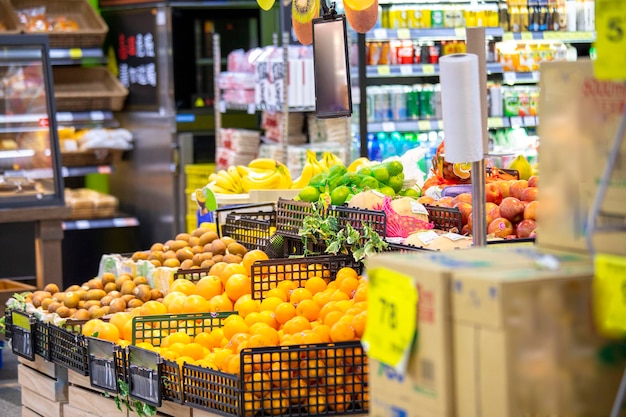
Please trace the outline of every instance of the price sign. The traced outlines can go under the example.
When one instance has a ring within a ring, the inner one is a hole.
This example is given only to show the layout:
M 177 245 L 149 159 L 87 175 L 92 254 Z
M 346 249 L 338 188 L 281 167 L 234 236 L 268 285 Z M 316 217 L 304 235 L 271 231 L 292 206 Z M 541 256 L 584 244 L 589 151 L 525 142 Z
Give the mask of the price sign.
M 17 355 L 33 361 L 35 358 L 34 339 L 33 334 L 33 327 L 34 323 L 32 318 L 28 315 L 19 311 L 12 311 L 11 315 L 12 331 L 11 329 L 12 343 L 12 352 Z
M 411 37 L 411 35 L 409 29 L 403 28 L 397 30 L 397 35 L 399 39 L 410 39 Z
M 428 120 L 421 120 L 419 121 L 418 122 L 418 130 L 423 131 L 428 131 L 432 130 L 432 126 L 430 121 Z
M 393 122 L 383 122 L 382 125 L 382 130 L 385 132 L 391 132 L 395 130 L 395 123 Z
M 504 127 L 503 119 L 500 117 L 492 117 L 488 119 L 488 126 L 491 128 L 500 128 Z
M 69 51 L 69 55 L 71 59 L 80 59 L 83 57 L 83 53 L 82 49 L 78 48 L 70 48 Z
M 524 32 L 522 33 L 521 34 L 521 39 L 524 40 L 533 40 L 533 33 L 531 32 Z
M 596 326 L 601 333 L 609 337 L 614 337 L 623 338 L 626 333 L 626 257 L 621 256 L 598 254 L 595 259 L 595 275 L 593 283 L 594 311 Z
M 622 0 L 596 0 L 596 21 L 597 39 L 595 44 L 597 57 L 594 63 L 594 73 L 595 77 L 601 80 L 626 80 L 626 48 L 626 3 Z
M 390 67 L 387 65 L 380 65 L 382 66 L 378 66 L 377 69 L 378 75 L 385 76 L 390 75 Z
M 423 74 L 435 74 L 435 66 L 432 64 L 425 64 L 423 65 L 422 66 L 422 70 Z
M 129 348 L 129 372 L 130 376 L 129 383 L 129 393 L 130 397 L 147 403 L 156 407 L 160 407 L 162 402 L 162 398 L 160 386 L 161 380 L 161 359 L 158 353 L 139 348 L 131 345 Z
M 408 65 L 404 64 L 406 65 L 400 65 L 400 71 L 401 75 L 412 75 L 413 73 L 413 69 L 412 65 Z
M 411 348 L 417 331 L 417 307 L 418 295 L 417 290 L 410 277 L 401 273 L 385 268 L 373 268 L 368 273 L 369 283 L 368 292 L 369 308 L 366 330 L 362 340 L 367 348 L 369 356 L 385 364 L 395 368 L 400 375 L 405 373 Z

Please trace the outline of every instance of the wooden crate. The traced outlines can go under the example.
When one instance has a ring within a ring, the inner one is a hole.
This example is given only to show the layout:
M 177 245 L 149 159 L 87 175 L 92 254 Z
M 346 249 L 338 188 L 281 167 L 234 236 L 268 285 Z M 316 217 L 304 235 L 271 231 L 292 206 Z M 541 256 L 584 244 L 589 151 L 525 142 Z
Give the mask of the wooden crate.
M 62 408 L 64 403 L 51 400 L 42 396 L 37 392 L 22 386 L 21 394 L 22 398 L 23 412 L 25 409 L 33 415 L 39 415 L 47 417 L 63 417 Z
M 22 406 L 22 412 L 21 416 L 24 417 L 44 417 L 39 414 L 25 406 Z
M 33 369 L 27 366 L 19 364 L 18 369 L 18 383 L 21 385 L 22 389 L 27 389 L 36 392 L 41 397 L 47 400 L 55 402 L 66 402 L 68 398 L 68 387 L 67 380 L 52 378 Z
M 128 413 L 126 409 L 118 410 L 115 401 L 111 398 L 106 397 L 102 392 L 92 390 L 76 385 L 70 384 L 68 388 L 68 396 L 69 400 L 68 404 L 70 409 L 76 409 L 82 411 L 84 416 L 97 415 L 95 416 L 118 417 L 128 417 Z

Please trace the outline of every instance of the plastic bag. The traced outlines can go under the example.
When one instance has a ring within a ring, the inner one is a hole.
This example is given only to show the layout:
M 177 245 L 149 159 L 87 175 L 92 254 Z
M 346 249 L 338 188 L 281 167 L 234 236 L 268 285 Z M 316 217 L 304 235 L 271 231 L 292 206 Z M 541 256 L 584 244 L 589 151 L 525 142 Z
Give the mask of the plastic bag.
M 399 215 L 391 206 L 392 197 L 385 196 L 382 207 L 373 209 L 385 211 L 386 217 L 386 237 L 400 237 L 405 238 L 416 231 L 423 230 L 429 230 L 434 228 L 434 224 L 412 217 Z

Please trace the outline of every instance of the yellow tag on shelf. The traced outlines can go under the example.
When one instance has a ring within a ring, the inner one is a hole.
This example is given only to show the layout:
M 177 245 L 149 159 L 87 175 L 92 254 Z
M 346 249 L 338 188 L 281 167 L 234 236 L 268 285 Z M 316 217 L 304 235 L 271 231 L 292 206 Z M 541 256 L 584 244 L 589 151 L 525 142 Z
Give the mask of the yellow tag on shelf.
M 488 127 L 491 128 L 500 128 L 504 127 L 503 118 L 499 117 L 490 117 L 488 120 Z
M 69 54 L 70 58 L 74 59 L 78 59 L 82 58 L 83 54 L 82 49 L 78 48 L 73 48 L 69 49 Z
M 397 33 L 398 39 L 410 39 L 411 37 L 410 30 L 405 28 L 401 28 L 397 30 Z
M 395 368 L 398 373 L 404 374 L 417 329 L 417 309 L 418 295 L 416 287 L 409 276 L 386 268 L 375 268 L 368 271 L 368 313 L 366 329 L 363 339 L 364 344 L 367 348 L 369 356 L 387 365 Z
M 626 50 L 626 3 L 622 0 L 596 0 L 596 21 L 597 39 L 595 43 L 597 57 L 594 61 L 594 75 L 601 80 L 626 80 L 626 55 L 622 52 Z
M 432 126 L 430 121 L 428 120 L 419 120 L 418 123 L 418 129 L 421 131 L 428 131 L 432 130 Z
M 31 331 L 31 326 L 29 318 L 25 315 L 14 312 L 13 313 L 11 317 L 12 325 L 25 330 L 27 331 Z
M 524 40 L 533 40 L 533 34 L 530 32 L 522 32 L 521 35 L 521 39 Z
M 455 37 L 460 38 L 465 38 L 466 36 L 466 32 L 465 28 L 456 28 L 454 29 L 455 35 Z
M 595 258 L 595 276 L 593 284 L 593 298 L 594 314 L 596 326 L 600 333 L 608 337 L 623 338 L 626 334 L 626 257 L 612 255 L 598 254 Z
M 423 74 L 435 74 L 435 66 L 432 64 L 423 64 L 422 66 L 422 70 Z
M 387 65 L 380 65 L 382 66 L 378 66 L 377 69 L 378 75 L 390 75 L 390 67 Z
M 512 32 L 505 32 L 502 39 L 504 40 L 502 41 L 513 40 L 514 38 L 514 33 Z

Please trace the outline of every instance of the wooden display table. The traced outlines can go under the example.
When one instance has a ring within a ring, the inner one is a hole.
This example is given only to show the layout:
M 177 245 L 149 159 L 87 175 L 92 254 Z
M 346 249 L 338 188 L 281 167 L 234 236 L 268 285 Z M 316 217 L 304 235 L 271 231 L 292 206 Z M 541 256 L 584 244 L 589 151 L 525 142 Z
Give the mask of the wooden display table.
M 0 223 L 14 223 L 35 222 L 36 280 L 36 285 L 38 289 L 42 289 L 47 283 L 56 283 L 61 289 L 63 285 L 62 262 L 62 246 L 63 232 L 62 223 L 63 219 L 69 215 L 70 209 L 64 206 L 55 206 L 51 207 L 16 208 L 6 209 L 0 209 Z

